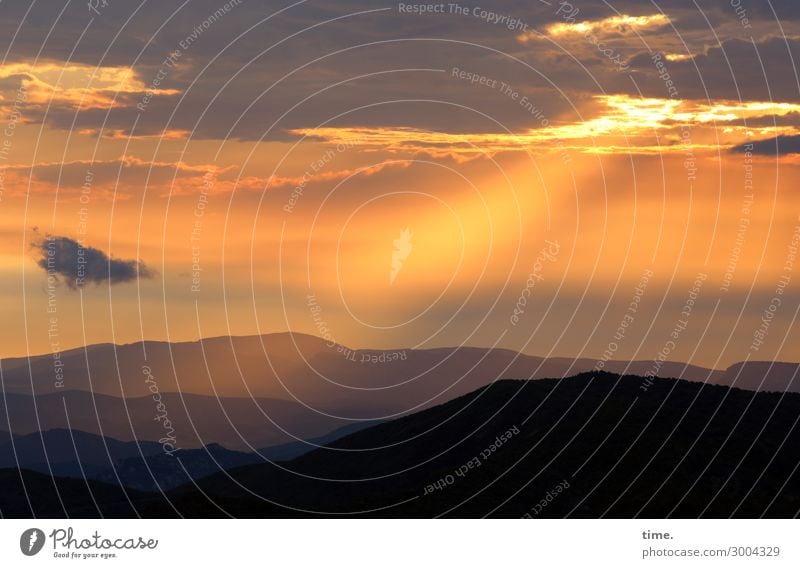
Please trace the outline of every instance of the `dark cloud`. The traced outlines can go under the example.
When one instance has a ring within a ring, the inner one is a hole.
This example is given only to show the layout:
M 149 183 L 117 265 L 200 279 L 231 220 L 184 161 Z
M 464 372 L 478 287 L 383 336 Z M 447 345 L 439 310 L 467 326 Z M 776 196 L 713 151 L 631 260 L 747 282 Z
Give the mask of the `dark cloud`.
M 739 145 L 731 148 L 732 152 L 742 153 L 746 151 L 750 151 L 755 154 L 766 155 L 781 155 L 796 154 L 800 153 L 800 135 L 783 135 L 776 137 L 756 141 L 752 143 Z
M 68 237 L 51 235 L 34 240 L 35 250 L 38 256 L 37 264 L 50 275 L 64 282 L 71 288 L 79 288 L 89 284 L 102 284 L 107 282 L 111 285 L 133 281 L 138 278 L 152 278 L 155 274 L 143 262 L 136 260 L 123 260 L 111 258 L 98 249 L 82 245 L 77 241 Z
M 800 19 L 800 4 L 795 0 L 772 0 L 768 2 L 752 2 L 746 3 L 742 0 L 741 4 L 745 9 L 758 18 L 768 21 L 776 21 L 795 20 Z
M 286 140 L 288 130 L 313 127 L 344 113 L 334 124 L 358 126 L 402 126 L 447 131 L 503 131 L 480 114 L 484 112 L 513 131 L 537 127 L 538 121 L 507 96 L 450 78 L 453 66 L 509 83 L 522 96 L 535 96 L 551 120 L 571 107 L 561 94 L 555 93 L 545 77 L 568 88 L 575 85 L 568 75 L 577 71 L 574 65 L 565 72 L 548 47 L 519 45 L 516 31 L 471 15 L 441 14 L 423 16 L 399 13 L 396 2 L 379 6 L 368 0 L 344 0 L 333 6 L 307 2 L 273 15 L 291 4 L 283 0 L 243 1 L 207 28 L 189 45 L 185 41 L 205 19 L 219 10 L 226 0 L 194 0 L 182 8 L 180 3 L 159 3 L 137 11 L 138 3 L 109 2 L 99 15 L 90 13 L 84 3 L 67 5 L 63 0 L 45 0 L 30 6 L 16 5 L 0 18 L 0 37 L 16 37 L 9 57 L 11 61 L 65 60 L 76 36 L 83 36 L 71 56 L 72 62 L 93 65 L 133 67 L 136 79 L 149 88 L 158 77 L 160 89 L 182 93 L 154 95 L 143 112 L 135 106 L 143 99 L 143 93 L 119 93 L 114 108 L 88 108 L 76 113 L 72 104 L 55 104 L 27 109 L 26 119 L 64 130 L 114 129 L 139 135 L 154 135 L 167 128 L 192 131 L 192 138 L 209 139 Z M 535 29 L 560 20 L 555 6 L 518 0 L 498 0 L 487 10 L 519 19 Z M 600 18 L 613 14 L 607 9 L 583 3 L 581 18 Z M 182 50 L 176 66 L 164 67 L 164 58 L 177 49 Z M 442 100 L 452 104 L 394 102 L 406 100 Z M 541 76 L 510 57 L 519 57 L 541 71 Z M 459 104 L 476 111 L 457 109 Z
M 397 3 L 376 4 L 370 0 L 343 0 L 334 4 L 305 3 L 289 8 L 289 0 L 242 1 L 187 44 L 197 27 L 225 4 L 225 0 L 149 3 L 142 10 L 133 2 L 109 2 L 99 15 L 88 12 L 86 3 L 45 0 L 33 4 L 11 3 L 0 17 L 0 37 L 13 38 L 8 60 L 70 61 L 87 65 L 132 67 L 137 80 L 148 89 L 159 79 L 159 89 L 180 92 L 155 95 L 141 111 L 144 92 L 119 93 L 114 108 L 84 108 L 77 113 L 73 104 L 57 103 L 26 109 L 28 121 L 43 121 L 55 129 L 111 129 L 151 136 L 165 129 L 188 130 L 198 139 L 288 140 L 287 130 L 312 128 L 341 114 L 332 124 L 343 126 L 403 126 L 452 132 L 503 130 L 480 114 L 484 112 L 513 131 L 537 127 L 537 120 L 501 92 L 453 80 L 448 71 L 455 67 L 508 83 L 519 96 L 531 97 L 550 119 L 577 120 L 567 115 L 575 99 L 602 92 L 667 97 L 664 83 L 646 53 L 695 53 L 695 61 L 670 62 L 668 68 L 683 99 L 800 100 L 795 63 L 800 60 L 797 23 L 790 19 L 800 12 L 800 2 L 772 1 L 780 16 L 790 18 L 779 27 L 771 10 L 749 1 L 748 8 L 761 27 L 754 32 L 744 28 L 729 0 L 664 0 L 657 3 L 627 0 L 610 3 L 575 1 L 580 10 L 578 21 L 603 19 L 617 14 L 648 15 L 663 11 L 675 25 L 603 40 L 626 60 L 632 58 L 634 84 L 581 35 L 520 43 L 516 32 L 471 15 L 435 14 L 424 16 L 398 13 Z M 494 0 L 487 10 L 518 19 L 539 32 L 564 17 L 557 14 L 558 4 L 517 0 Z M 176 66 L 164 67 L 164 59 L 178 48 L 181 52 Z M 430 100 L 451 102 L 449 108 Z M 480 3 L 462 4 L 472 9 Z
M 800 40 L 775 36 L 756 41 L 733 39 L 726 40 L 717 46 L 705 48 L 703 52 L 696 54 L 693 60 L 664 62 L 681 98 L 703 100 L 744 100 L 794 102 L 800 100 L 800 72 L 797 68 L 797 63 L 800 59 Z M 637 73 L 637 84 L 645 96 L 665 96 L 666 88 L 662 79 L 658 74 L 649 54 L 642 52 L 631 58 L 630 63 Z M 686 53 L 685 50 L 674 50 L 678 53 Z

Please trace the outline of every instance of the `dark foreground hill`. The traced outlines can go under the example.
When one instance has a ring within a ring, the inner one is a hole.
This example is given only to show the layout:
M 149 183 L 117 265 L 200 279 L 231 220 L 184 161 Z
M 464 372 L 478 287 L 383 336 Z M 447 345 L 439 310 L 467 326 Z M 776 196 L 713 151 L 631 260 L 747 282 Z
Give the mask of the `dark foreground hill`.
M 647 388 L 643 378 L 604 374 L 584 375 L 560 381 L 502 381 L 438 407 L 368 429 L 337 441 L 330 449 L 317 450 L 285 464 L 290 473 L 270 465 L 249 466 L 201 480 L 200 486 L 208 499 L 195 490 L 180 490 L 170 495 L 183 515 L 214 515 L 212 501 L 234 516 L 269 516 L 298 514 L 259 498 L 302 510 L 340 514 L 365 513 L 372 516 L 492 516 L 661 517 L 794 516 L 800 509 L 800 436 L 796 425 L 800 414 L 800 396 L 751 392 L 673 380 L 658 380 Z
M 562 380 L 501 381 L 437 407 L 363 430 L 288 462 L 247 466 L 220 473 L 167 493 L 168 501 L 141 495 L 135 506 L 141 516 L 207 516 L 268 517 L 319 515 L 390 517 L 524 517 L 591 517 L 792 517 L 800 511 L 800 437 L 797 426 L 800 415 L 799 394 L 759 393 L 659 378 L 649 385 L 640 377 L 586 374 Z M 0 493 L 0 510 L 6 497 Z
M 53 478 L 48 475 L 26 470 L 0 469 L 0 515 L 4 518 L 93 518 L 107 517 L 136 518 L 138 509 L 146 508 L 155 496 L 96 481 L 86 481 L 81 479 Z M 162 506 L 167 504 L 162 501 Z

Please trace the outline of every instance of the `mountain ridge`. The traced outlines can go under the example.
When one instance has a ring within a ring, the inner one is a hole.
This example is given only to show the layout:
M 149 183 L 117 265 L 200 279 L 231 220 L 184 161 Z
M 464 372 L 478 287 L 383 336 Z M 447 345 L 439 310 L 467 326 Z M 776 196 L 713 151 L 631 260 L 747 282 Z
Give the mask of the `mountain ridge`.
M 102 344 L 61 352 L 63 381 L 57 386 L 54 379 L 54 361 L 51 355 L 1 361 L 5 393 L 41 395 L 66 390 L 88 391 L 125 398 L 150 395 L 152 391 L 238 398 L 270 398 L 302 402 L 317 411 L 360 419 L 384 418 L 410 412 L 466 393 L 494 379 L 566 377 L 593 370 L 674 378 L 737 386 L 752 390 L 789 390 L 800 393 L 800 381 L 796 380 L 800 363 L 751 361 L 736 363 L 721 371 L 678 362 L 656 362 L 644 359 L 603 361 L 589 358 L 539 357 L 504 348 L 454 347 L 385 350 L 351 349 L 308 334 L 289 332 L 263 335 L 223 336 L 188 342 L 137 342 L 120 345 Z

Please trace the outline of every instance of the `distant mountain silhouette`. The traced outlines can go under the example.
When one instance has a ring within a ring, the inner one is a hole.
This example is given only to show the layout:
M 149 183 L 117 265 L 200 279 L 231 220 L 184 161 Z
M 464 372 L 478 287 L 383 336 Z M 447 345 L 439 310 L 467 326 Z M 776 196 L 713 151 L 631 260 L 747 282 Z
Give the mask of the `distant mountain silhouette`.
M 160 492 L 169 490 L 226 469 L 262 462 L 265 459 L 257 454 L 232 451 L 217 444 L 212 444 L 201 449 L 179 450 L 172 454 L 161 452 L 143 457 L 131 457 L 115 463 L 113 467 L 98 473 L 94 478 L 110 484 L 120 484 L 130 488 L 142 491 Z
M 217 443 L 234 450 L 249 451 L 264 447 L 317 438 L 345 426 L 358 425 L 364 422 L 340 419 L 315 412 L 298 403 L 274 399 L 216 398 L 191 394 L 161 393 L 161 400 L 166 412 L 159 412 L 152 396 L 124 399 L 80 391 L 64 391 L 35 397 L 13 394 L 5 394 L 6 404 L 0 404 L 0 423 L 10 425 L 16 435 L 56 429 L 71 429 L 112 438 L 125 442 L 138 440 L 157 441 L 173 435 L 175 447 L 182 449 L 198 448 L 208 444 Z M 155 418 L 163 414 L 170 420 L 169 425 Z
M 63 389 L 87 391 L 108 396 L 132 398 L 149 396 L 155 387 L 161 393 L 178 392 L 217 397 L 254 397 L 297 401 L 325 413 L 359 419 L 379 419 L 394 417 L 442 403 L 474 390 L 494 380 L 566 377 L 593 370 L 644 376 L 655 368 L 653 361 L 606 361 L 601 368 L 594 359 L 544 358 L 523 355 L 510 350 L 466 347 L 411 350 L 353 350 L 307 334 L 278 333 L 260 336 L 210 338 L 199 342 L 168 343 L 151 341 L 119 346 L 103 344 L 62 352 Z M 800 392 L 797 364 L 752 362 L 736 364 L 724 371 L 665 361 L 658 369 L 657 376 L 728 385 L 755 390 Z M 54 380 L 52 355 L 2 360 L 6 393 L 45 395 L 59 392 Z
M 57 476 L 96 478 L 99 473 L 105 471 L 115 462 L 141 455 L 151 455 L 163 453 L 162 445 L 154 442 L 124 442 L 79 431 L 62 429 L 53 429 L 42 433 L 38 432 L 21 436 L 14 436 L 12 444 L 11 435 L 6 432 L 0 433 L 0 468 L 9 468 L 20 467 L 44 473 L 52 473 Z
M 267 461 L 284 461 L 297 457 L 315 449 L 316 445 L 322 445 L 369 426 L 369 423 L 358 423 L 338 429 L 324 436 L 306 441 L 290 443 L 263 448 L 254 453 L 237 452 L 229 450 L 217 444 L 212 444 L 200 449 L 180 450 L 170 455 L 160 451 L 150 455 L 129 457 L 119 461 L 111 468 L 99 472 L 92 478 L 111 483 L 118 483 L 141 491 L 166 491 L 202 478 L 218 472 L 245 465 L 263 463 Z
M 259 450 L 258 454 L 267 458 L 272 461 L 285 461 L 293 459 L 316 449 L 320 446 L 327 445 L 332 442 L 348 435 L 378 424 L 381 421 L 366 421 L 351 424 L 341 427 L 325 435 L 307 440 L 266 447 Z
M 267 461 L 283 461 L 297 457 L 327 443 L 373 424 L 359 423 L 344 427 L 318 438 L 262 448 L 253 453 L 231 451 L 217 444 L 211 444 L 199 449 L 180 449 L 170 454 L 166 453 L 160 443 L 150 441 L 126 442 L 75 430 L 57 429 L 12 437 L 6 432 L 0 431 L 0 468 L 22 468 L 54 476 L 96 480 L 144 491 L 165 491 L 226 469 Z
M 755 392 L 677 380 L 657 379 L 648 385 L 643 378 L 599 373 L 558 380 L 500 381 L 447 403 L 348 435 L 322 448 L 281 464 L 258 463 L 218 473 L 160 495 L 136 493 L 136 514 L 150 517 L 191 516 L 281 517 L 331 515 L 382 517 L 518 517 L 527 515 L 533 517 L 793 517 L 800 509 L 800 432 L 800 395 Z M 24 510 L 20 493 L 0 492 L 0 510 Z M 104 486 L 101 494 L 111 500 L 105 507 L 125 516 L 117 495 Z M 52 491 L 43 494 L 42 511 L 54 508 Z M 70 514 L 80 515 L 92 509 L 79 499 Z
M 728 368 L 717 382 L 721 384 L 748 390 L 778 392 L 800 392 L 800 365 L 794 363 L 778 362 L 750 361 L 749 362 L 737 363 Z
M 165 453 L 161 444 L 149 441 L 133 442 L 123 442 L 110 438 L 73 430 L 56 429 L 48 431 L 13 437 L 13 443 L 8 433 L 0 449 L 0 468 L 20 468 L 60 477 L 85 478 L 147 491 L 158 491 L 170 489 L 224 469 L 264 461 L 259 455 L 230 451 L 214 443 L 202 449 L 178 450 L 170 455 Z

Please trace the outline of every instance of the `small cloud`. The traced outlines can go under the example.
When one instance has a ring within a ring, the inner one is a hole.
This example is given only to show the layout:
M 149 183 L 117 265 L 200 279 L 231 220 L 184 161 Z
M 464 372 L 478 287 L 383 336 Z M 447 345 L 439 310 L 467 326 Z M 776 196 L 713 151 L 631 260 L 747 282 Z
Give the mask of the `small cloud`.
M 800 135 L 782 135 L 779 136 L 738 145 L 731 148 L 732 152 L 739 153 L 750 152 L 761 155 L 783 155 L 796 154 L 800 153 Z
M 37 264 L 50 275 L 63 281 L 68 286 L 74 289 L 83 287 L 87 284 L 98 284 L 107 283 L 111 285 L 133 281 L 138 278 L 151 278 L 156 274 L 142 262 L 137 260 L 124 260 L 111 258 L 102 251 L 92 247 L 84 246 L 79 242 L 68 237 L 52 235 L 34 239 L 34 249 L 38 256 Z

